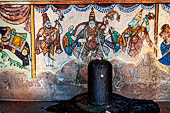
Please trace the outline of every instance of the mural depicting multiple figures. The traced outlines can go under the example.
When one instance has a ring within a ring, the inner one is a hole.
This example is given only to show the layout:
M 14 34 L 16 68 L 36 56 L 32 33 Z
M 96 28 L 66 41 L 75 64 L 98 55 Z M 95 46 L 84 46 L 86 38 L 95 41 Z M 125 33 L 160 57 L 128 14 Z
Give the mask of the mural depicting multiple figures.
M 45 62 L 44 69 L 37 68 L 40 70 L 48 69 L 51 68 L 51 70 L 59 68 L 53 64 L 60 64 L 62 69 L 63 63 L 69 63 L 70 59 L 79 61 L 78 62 L 87 64 L 90 60 L 95 59 L 101 57 L 107 59 L 114 59 L 118 56 L 123 56 L 123 61 L 128 58 L 131 62 L 135 63 L 136 56 L 138 56 L 145 47 L 143 43 L 147 43 L 147 46 L 154 50 L 154 37 L 152 33 L 154 32 L 154 21 L 155 17 L 154 10 L 154 4 L 147 6 L 141 5 L 142 7 L 138 4 L 136 5 L 132 4 L 129 9 L 125 4 L 125 6 L 117 5 L 113 4 L 106 6 L 101 7 L 93 4 L 83 5 L 81 8 L 81 5 L 63 5 L 66 9 L 60 9 L 59 5 L 49 5 L 41 7 L 42 6 L 35 6 L 35 13 L 36 35 L 36 50 L 35 50 L 37 54 L 36 59 L 42 59 L 39 54 L 42 52 L 45 59 L 38 62 Z M 60 61 L 62 63 L 58 63 L 59 59 L 58 56 L 62 57 Z M 127 18 L 124 17 L 130 14 L 131 15 Z M 120 7 L 121 11 L 118 10 Z M 37 17 L 42 17 L 41 19 Z M 59 52 L 53 52 L 58 51 Z
M 98 5 L 94 4 L 82 5 L 33 5 L 33 10 L 34 14 L 32 18 L 30 16 L 30 5 L 0 5 L 0 48 L 1 62 L 0 60 L 1 69 L 7 69 L 11 66 L 17 66 L 24 69 L 28 68 L 31 72 L 31 66 L 36 66 L 35 70 L 37 75 L 44 71 L 48 71 L 55 73 L 61 70 L 65 64 L 71 61 L 76 61 L 80 63 L 87 64 L 91 59 L 101 58 L 101 57 L 110 61 L 117 60 L 127 64 L 139 64 L 145 53 L 154 53 L 156 49 L 155 58 L 159 63 L 165 66 L 169 69 L 170 61 L 169 56 L 170 52 L 170 24 L 162 21 L 159 24 L 161 18 L 156 16 L 155 12 L 156 8 L 155 4 L 103 4 Z M 169 4 L 160 4 L 159 12 L 164 12 L 165 14 L 169 14 L 168 8 L 170 7 Z M 34 25 L 32 23 L 35 33 L 32 38 L 30 34 L 31 26 L 31 19 L 33 19 Z M 159 35 L 155 37 L 155 26 L 158 26 Z M 36 52 L 35 58 L 32 59 L 31 49 Z M 5 66 L 6 58 L 8 56 L 9 66 Z M 31 48 L 31 41 L 35 43 L 35 47 Z M 155 19 L 159 18 L 158 23 L 155 23 Z M 32 60 L 35 60 L 36 64 L 32 64 Z M 168 20 L 170 16 L 167 16 Z M 10 69 L 15 69 L 14 67 Z
M 88 63 L 94 59 L 106 59 L 112 63 L 113 80 L 112 83 L 113 92 L 132 98 L 162 100 L 170 100 L 170 40 L 170 4 L 151 4 L 147 3 L 141 4 L 110 4 L 112 3 L 106 4 L 107 1 L 102 0 L 106 3 L 94 4 L 87 4 L 85 0 L 81 1 L 83 4 L 58 4 L 62 2 L 58 1 L 32 2 L 28 5 L 24 4 L 29 2 L 22 2 L 22 5 L 18 4 L 12 5 L 12 2 L 0 2 L 0 99 L 34 100 L 52 101 L 61 100 L 67 100 L 80 93 L 87 91 L 88 73 Z

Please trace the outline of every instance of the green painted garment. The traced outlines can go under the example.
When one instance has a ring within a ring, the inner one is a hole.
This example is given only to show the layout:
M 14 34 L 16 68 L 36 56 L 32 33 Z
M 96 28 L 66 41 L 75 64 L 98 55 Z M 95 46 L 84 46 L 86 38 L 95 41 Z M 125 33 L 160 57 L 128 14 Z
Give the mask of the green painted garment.
M 112 35 L 113 40 L 116 44 L 119 34 L 119 33 L 115 31 L 114 32 Z
M 69 43 L 69 45 L 72 45 L 72 41 L 73 39 L 71 37 L 70 32 L 67 32 L 66 35 L 68 39 Z M 72 35 L 74 35 L 74 31 L 73 29 Z

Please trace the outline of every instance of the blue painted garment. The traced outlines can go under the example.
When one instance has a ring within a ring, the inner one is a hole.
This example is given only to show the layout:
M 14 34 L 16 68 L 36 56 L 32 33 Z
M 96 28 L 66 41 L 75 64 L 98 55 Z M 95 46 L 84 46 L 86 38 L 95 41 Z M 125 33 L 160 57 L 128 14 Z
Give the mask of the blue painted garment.
M 165 65 L 170 66 L 170 53 L 169 48 L 170 50 L 170 45 L 166 45 L 167 41 L 166 40 L 162 42 L 161 45 L 160 50 L 161 48 L 161 53 L 163 57 L 159 59 L 159 62 Z

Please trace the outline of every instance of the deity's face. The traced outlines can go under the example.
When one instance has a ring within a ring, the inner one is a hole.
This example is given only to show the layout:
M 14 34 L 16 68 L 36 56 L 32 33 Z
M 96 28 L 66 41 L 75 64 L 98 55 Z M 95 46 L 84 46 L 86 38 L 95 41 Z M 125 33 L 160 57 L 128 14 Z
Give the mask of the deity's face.
M 45 26 L 47 29 L 51 29 L 52 27 L 52 25 L 50 21 L 46 21 Z
M 170 42 L 170 33 L 163 33 L 162 38 L 168 42 Z
M 90 29 L 94 29 L 95 25 L 95 22 L 93 21 L 89 21 L 89 25 Z
M 127 25 L 130 27 L 136 28 L 139 22 L 140 21 L 138 21 L 134 19 Z

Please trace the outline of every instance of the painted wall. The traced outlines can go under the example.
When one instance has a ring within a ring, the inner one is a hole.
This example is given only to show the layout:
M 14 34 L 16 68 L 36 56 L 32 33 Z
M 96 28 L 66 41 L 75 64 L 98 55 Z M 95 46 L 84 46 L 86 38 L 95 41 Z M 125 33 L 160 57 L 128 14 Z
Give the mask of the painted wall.
M 123 4 L 105 4 L 101 5 L 90 4 L 86 5 L 9 5 L 0 5 L 0 78 L 0 99 L 25 100 L 62 100 L 69 99 L 77 94 L 87 91 L 87 66 L 90 61 L 97 58 L 103 58 L 110 61 L 113 67 L 113 92 L 129 97 L 143 99 L 166 100 L 170 99 L 169 79 L 170 71 L 170 26 L 170 19 L 169 4 L 160 4 L 157 6 L 154 4 L 131 4 L 127 5 Z M 158 16 L 156 16 L 155 10 L 158 10 Z

